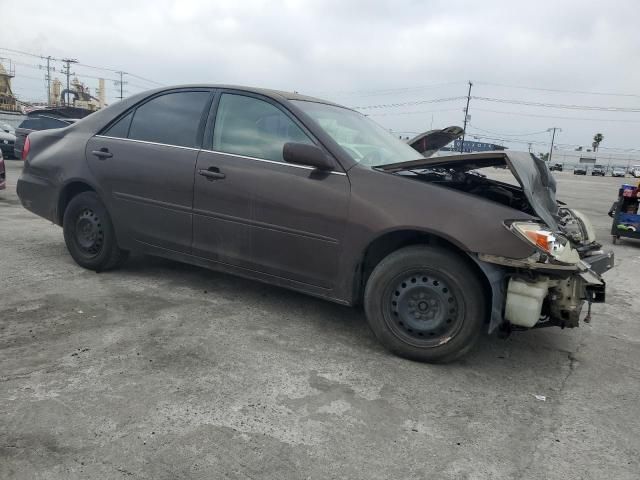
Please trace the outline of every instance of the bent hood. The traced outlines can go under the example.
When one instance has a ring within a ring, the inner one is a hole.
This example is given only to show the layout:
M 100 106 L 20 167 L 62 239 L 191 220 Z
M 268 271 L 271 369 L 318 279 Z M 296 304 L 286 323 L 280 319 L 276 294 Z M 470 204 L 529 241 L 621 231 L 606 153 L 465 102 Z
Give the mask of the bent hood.
M 411 170 L 425 168 L 440 168 L 461 171 L 466 171 L 489 167 L 508 167 L 522 188 L 525 195 L 536 215 L 555 231 L 559 230 L 557 219 L 558 215 L 558 205 L 556 199 L 556 183 L 545 162 L 527 152 L 502 151 L 486 152 L 420 159 L 412 161 L 384 165 L 376 167 L 389 173 L 405 170 Z

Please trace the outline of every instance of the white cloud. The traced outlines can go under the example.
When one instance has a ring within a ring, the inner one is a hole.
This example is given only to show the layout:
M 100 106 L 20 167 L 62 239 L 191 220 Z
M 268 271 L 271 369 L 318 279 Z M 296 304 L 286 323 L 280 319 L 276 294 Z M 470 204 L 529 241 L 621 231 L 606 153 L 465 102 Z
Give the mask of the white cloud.
M 636 34 L 639 5 L 635 0 L 609 2 L 606 7 L 595 1 L 548 1 L 522 2 L 486 0 L 482 2 L 446 1 L 256 1 L 112 1 L 107 3 L 30 1 L 28 21 L 11 29 L 3 28 L 1 46 L 61 57 L 70 55 L 89 65 L 103 65 L 130 72 L 168 84 L 203 82 L 235 83 L 296 90 L 312 94 L 320 92 L 346 104 L 372 104 L 464 95 L 466 80 L 577 90 L 637 92 L 640 78 L 640 35 Z M 481 110 L 498 110 L 545 115 L 640 120 L 640 114 L 629 114 L 540 109 L 471 101 L 472 125 L 503 133 L 534 132 L 556 124 L 564 127 L 559 142 L 588 144 L 596 129 L 605 134 L 604 146 L 640 147 L 634 133 L 640 123 L 574 121 L 496 114 Z M 558 94 L 476 85 L 476 95 L 561 103 L 628 106 L 640 106 L 640 98 Z M 400 94 L 355 98 L 331 92 L 409 87 L 452 81 L 461 82 L 452 86 Z M 386 127 L 417 132 L 430 126 L 432 113 L 377 117 Z M 434 126 L 461 123 L 463 103 L 388 110 L 447 110 L 434 113 Z M 41 83 L 16 77 L 16 90 L 37 92 Z M 146 82 L 131 78 L 128 90 L 137 92 Z M 43 73 L 17 66 L 17 73 L 32 76 Z M 76 72 L 96 76 L 99 72 L 78 67 Z M 546 135 L 537 135 L 533 140 L 547 140 Z M 116 94 L 110 83 L 111 99 Z

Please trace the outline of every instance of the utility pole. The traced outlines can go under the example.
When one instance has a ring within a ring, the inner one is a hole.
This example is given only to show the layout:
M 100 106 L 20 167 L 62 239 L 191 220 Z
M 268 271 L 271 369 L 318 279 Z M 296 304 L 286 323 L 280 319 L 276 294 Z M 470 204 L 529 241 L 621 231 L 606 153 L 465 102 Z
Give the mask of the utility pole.
M 115 86 L 118 87 L 119 85 L 120 94 L 119 98 L 121 101 L 124 97 L 124 86 L 127 82 L 123 78 L 126 73 L 127 72 L 120 71 L 116 72 L 120 76 L 120 80 L 118 81 L 119 80 L 114 81 Z
M 51 104 L 51 70 L 55 71 L 55 68 L 52 68 L 50 63 L 53 58 L 52 56 L 42 57 L 39 58 L 47 60 L 46 69 L 47 72 L 45 77 L 47 92 L 46 98 L 47 100 L 47 105 L 50 106 Z M 45 68 L 43 65 L 38 65 L 39 69 Z
M 47 105 L 49 106 L 51 103 L 51 76 L 50 71 L 51 67 L 50 66 L 51 56 L 47 56 L 47 78 L 46 76 L 47 84 Z
M 562 130 L 561 128 L 557 127 L 553 127 L 548 129 L 547 128 L 547 132 L 553 132 L 552 137 L 550 149 L 547 161 L 550 163 L 551 161 L 553 150 L 554 143 L 556 131 L 557 130 L 561 132 Z
M 66 64 L 65 68 L 63 72 L 66 76 L 66 95 L 65 106 L 69 106 L 69 100 L 70 80 L 70 76 L 76 73 L 70 71 L 70 64 L 79 62 L 75 59 L 71 59 L 67 58 L 60 60 Z
M 470 80 L 468 83 L 469 85 L 466 106 L 463 113 L 465 113 L 464 120 L 463 133 L 461 142 L 460 147 L 460 153 L 463 153 L 464 147 L 464 143 L 467 123 L 470 117 L 468 112 L 469 110 L 469 106 L 471 95 L 472 82 Z

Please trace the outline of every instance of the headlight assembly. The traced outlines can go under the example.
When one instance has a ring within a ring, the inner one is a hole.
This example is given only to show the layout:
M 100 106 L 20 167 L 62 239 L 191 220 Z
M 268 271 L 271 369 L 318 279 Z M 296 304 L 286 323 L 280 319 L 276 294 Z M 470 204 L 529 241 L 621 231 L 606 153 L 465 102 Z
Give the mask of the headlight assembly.
M 565 263 L 577 263 L 580 259 L 578 252 L 572 248 L 570 243 L 567 238 L 560 234 L 551 231 L 544 225 L 537 222 L 514 222 L 509 225 L 509 228 L 520 237 L 534 246 L 544 253 L 548 254 L 556 260 Z

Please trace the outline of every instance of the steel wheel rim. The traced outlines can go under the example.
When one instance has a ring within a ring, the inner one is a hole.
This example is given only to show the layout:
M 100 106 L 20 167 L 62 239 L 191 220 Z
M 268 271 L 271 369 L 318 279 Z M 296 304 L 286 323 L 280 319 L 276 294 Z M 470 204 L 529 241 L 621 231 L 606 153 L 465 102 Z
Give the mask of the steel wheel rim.
M 84 208 L 77 217 L 75 222 L 74 239 L 77 246 L 83 254 L 89 257 L 95 257 L 101 252 L 104 241 L 104 233 L 101 221 L 98 215 L 92 209 Z
M 403 341 L 417 347 L 426 348 L 433 348 L 449 342 L 459 332 L 462 327 L 464 316 L 464 305 L 461 292 L 444 274 L 422 270 L 417 270 L 410 272 L 405 272 L 395 277 L 386 288 L 384 305 L 386 322 L 391 331 Z

